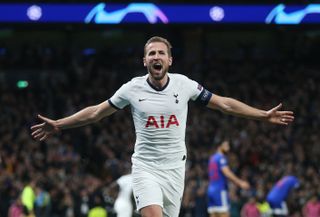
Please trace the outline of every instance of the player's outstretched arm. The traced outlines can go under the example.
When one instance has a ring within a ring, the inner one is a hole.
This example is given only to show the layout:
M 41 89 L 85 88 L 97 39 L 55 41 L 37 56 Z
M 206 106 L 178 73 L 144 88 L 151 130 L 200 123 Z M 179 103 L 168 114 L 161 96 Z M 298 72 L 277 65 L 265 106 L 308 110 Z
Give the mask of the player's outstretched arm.
M 58 120 L 53 120 L 43 116 L 39 115 L 38 116 L 42 123 L 35 125 L 31 126 L 32 135 L 34 139 L 42 141 L 54 134 L 59 132 L 61 130 L 65 129 L 78 127 L 82 126 L 98 121 L 104 117 L 109 116 L 117 110 L 111 106 L 108 102 L 104 102 L 97 105 L 87 107 L 72 115 Z
M 235 116 L 244 117 L 250 119 L 260 120 L 269 122 L 275 124 L 283 125 L 287 125 L 294 120 L 294 115 L 292 111 L 282 111 L 278 110 L 282 107 L 281 103 L 275 107 L 267 111 L 258 109 L 250 106 L 235 99 L 226 97 L 222 97 L 217 95 L 212 95 L 211 99 L 209 100 L 208 107 L 212 109 L 217 109 L 225 113 L 230 114 Z

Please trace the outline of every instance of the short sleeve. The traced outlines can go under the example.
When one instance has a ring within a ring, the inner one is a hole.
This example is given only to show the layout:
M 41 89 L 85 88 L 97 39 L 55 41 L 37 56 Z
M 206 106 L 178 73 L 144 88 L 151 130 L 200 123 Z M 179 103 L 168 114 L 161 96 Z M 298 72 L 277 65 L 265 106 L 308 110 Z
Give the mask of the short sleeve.
M 219 164 L 220 168 L 222 168 L 226 166 L 228 166 L 228 162 L 225 156 L 222 156 L 219 160 Z
M 189 92 L 189 96 L 191 100 L 195 101 L 201 93 L 203 89 L 203 87 L 195 81 L 186 77 L 185 76 L 186 80 L 186 85 L 187 89 Z
M 130 92 L 131 82 L 128 82 L 120 87 L 112 97 L 108 100 L 111 105 L 117 109 L 122 109 L 130 103 L 129 101 L 130 97 Z
M 207 90 L 201 85 L 197 82 L 193 80 L 186 77 L 187 81 L 186 80 L 187 86 L 187 91 L 188 89 L 190 99 L 197 102 L 198 104 L 207 105 L 212 95 L 212 93 Z

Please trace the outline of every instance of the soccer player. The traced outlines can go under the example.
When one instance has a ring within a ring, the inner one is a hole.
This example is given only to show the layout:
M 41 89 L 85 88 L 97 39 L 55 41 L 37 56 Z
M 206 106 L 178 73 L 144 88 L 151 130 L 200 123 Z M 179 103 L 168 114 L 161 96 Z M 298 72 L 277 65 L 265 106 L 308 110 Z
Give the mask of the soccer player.
M 145 43 L 143 63 L 148 72 L 146 75 L 134 78 L 125 84 L 109 99 L 99 104 L 87 107 L 72 115 L 58 120 L 54 120 L 38 115 L 42 122 L 31 127 L 33 137 L 41 141 L 58 132 L 65 129 L 83 126 L 98 121 L 124 107 L 130 105 L 136 132 L 136 141 L 134 153 L 132 157 L 132 169 L 133 191 L 137 207 L 143 217 L 160 217 L 164 216 L 177 217 L 179 213 L 180 205 L 184 187 L 184 182 L 186 155 L 185 136 L 187 113 L 189 100 L 197 101 L 212 109 L 216 109 L 228 114 L 267 122 L 282 125 L 287 125 L 294 120 L 293 111 L 280 111 L 281 104 L 267 111 L 254 108 L 234 99 L 213 94 L 194 81 L 183 75 L 168 72 L 173 60 L 171 53 L 171 44 L 165 39 L 161 37 L 152 37 Z
M 114 208 L 117 214 L 117 217 L 132 217 L 133 210 L 133 206 L 131 201 L 132 195 L 132 175 L 130 174 L 125 174 L 116 180 L 115 184 L 116 184 L 118 188 L 118 192 L 117 197 L 114 204 Z
M 269 192 L 267 196 L 267 200 L 271 207 L 273 216 L 280 216 L 278 217 L 288 216 L 288 209 L 286 204 L 286 200 L 291 190 L 299 187 L 299 182 L 296 176 L 283 176 L 285 177 L 281 178 Z
M 209 160 L 208 168 L 209 176 L 209 183 L 207 192 L 208 202 L 208 212 L 211 217 L 229 217 L 229 209 L 228 186 L 228 179 L 230 180 L 238 186 L 243 189 L 249 189 L 250 186 L 249 183 L 239 178 L 233 173 L 229 167 L 227 162 L 226 155 L 230 150 L 230 146 L 229 141 L 225 140 L 217 147 L 216 153 L 211 156 Z

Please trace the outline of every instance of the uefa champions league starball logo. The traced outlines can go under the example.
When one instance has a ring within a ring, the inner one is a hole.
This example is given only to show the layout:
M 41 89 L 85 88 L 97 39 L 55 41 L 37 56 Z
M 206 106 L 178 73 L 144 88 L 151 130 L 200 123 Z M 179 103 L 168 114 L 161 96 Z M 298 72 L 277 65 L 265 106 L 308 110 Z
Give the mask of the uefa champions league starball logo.
M 27 15 L 30 20 L 35 21 L 39 20 L 41 18 L 42 14 L 42 8 L 36 5 L 34 5 L 30 6 L 27 10 Z
M 209 13 L 211 18 L 212 18 L 213 21 L 217 21 L 217 22 L 221 21 L 224 17 L 225 16 L 224 9 L 218 6 L 215 6 L 211 8 Z

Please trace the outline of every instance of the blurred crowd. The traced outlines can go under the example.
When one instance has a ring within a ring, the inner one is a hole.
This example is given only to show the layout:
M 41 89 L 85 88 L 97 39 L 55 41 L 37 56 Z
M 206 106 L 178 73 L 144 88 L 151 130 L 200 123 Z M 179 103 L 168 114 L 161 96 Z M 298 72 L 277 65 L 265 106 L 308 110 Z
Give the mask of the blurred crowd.
M 103 207 L 110 216 L 114 216 L 113 205 L 115 198 L 108 194 L 108 186 L 130 168 L 135 139 L 134 130 L 129 107 L 93 125 L 71 130 L 66 130 L 44 142 L 35 142 L 30 135 L 30 126 L 38 122 L 35 116 L 39 113 L 54 119 L 69 115 L 83 108 L 107 100 L 125 82 L 136 76 L 146 74 L 142 64 L 143 46 L 116 44 L 112 46 L 79 50 L 73 49 L 75 45 L 68 40 L 69 44 L 47 45 L 39 43 L 31 43 L 12 49 L 4 43 L 0 43 L 0 75 L 12 78 L 12 74 L 16 71 L 28 73 L 24 78 L 30 78 L 29 86 L 23 90 L 1 82 L 0 92 L 0 217 L 20 217 L 24 216 L 51 217 L 86 217 L 97 207 Z M 186 139 L 188 154 L 185 190 L 180 217 L 206 217 L 206 190 L 208 182 L 207 167 L 209 157 L 215 150 L 215 145 L 226 135 L 231 141 L 232 149 L 228 157 L 230 167 L 237 175 L 251 183 L 251 189 L 246 191 L 240 190 L 230 183 L 231 217 L 239 217 L 244 204 L 248 202 L 262 203 L 271 187 L 285 174 L 292 173 L 300 179 L 301 187 L 290 194 L 287 202 L 291 216 L 302 216 L 304 207 L 311 197 L 317 201 L 320 193 L 320 177 L 319 173 L 320 157 L 320 99 L 320 78 L 318 57 L 315 48 L 320 41 L 306 36 L 292 37 L 291 32 L 286 32 L 277 37 L 277 41 L 237 41 L 237 37 L 214 43 L 210 42 L 210 37 L 205 38 L 196 50 L 190 50 L 191 45 L 181 43 L 176 48 L 174 42 L 174 65 L 171 71 L 184 74 L 197 81 L 215 94 L 236 98 L 256 107 L 268 110 L 282 101 L 283 109 L 294 110 L 296 118 L 293 124 L 287 127 L 270 125 L 265 123 L 228 116 L 190 102 Z M 235 40 L 230 46 L 228 40 Z

